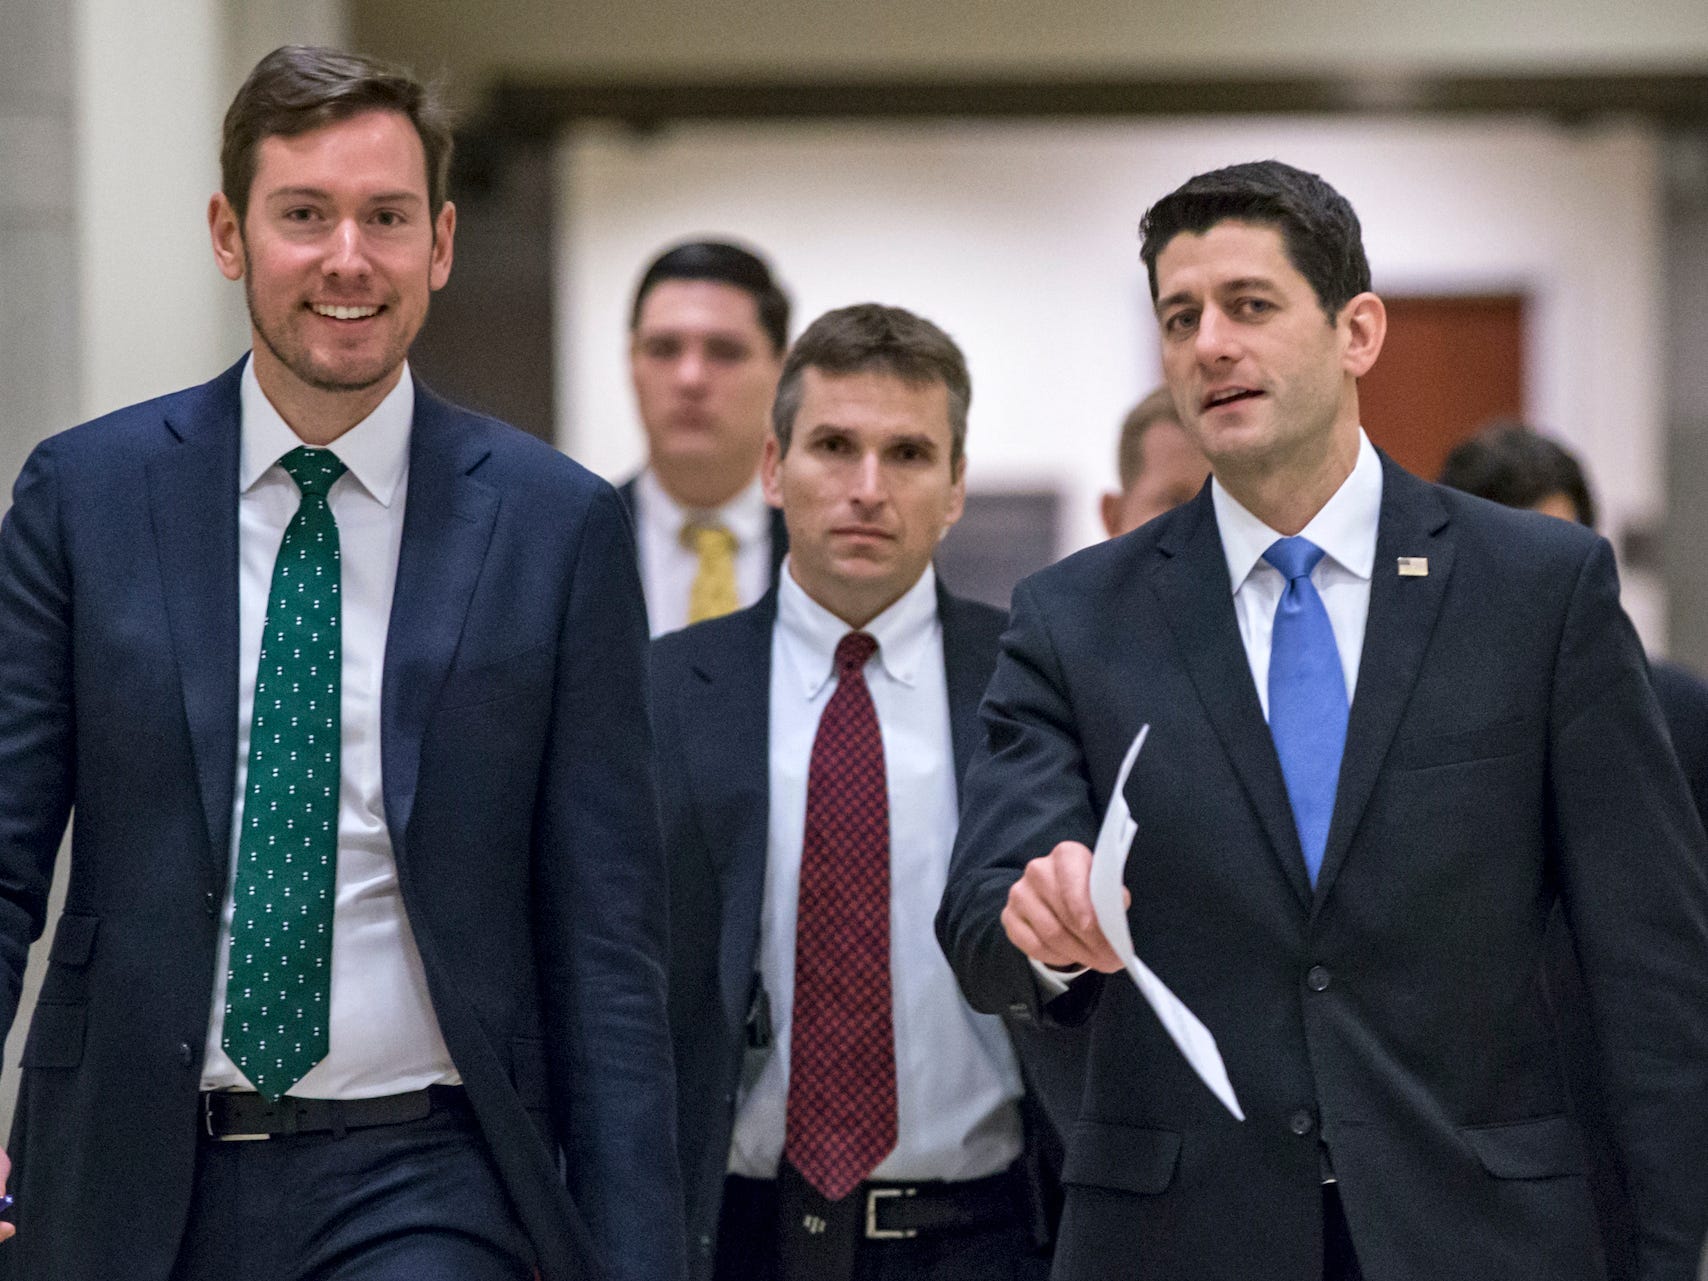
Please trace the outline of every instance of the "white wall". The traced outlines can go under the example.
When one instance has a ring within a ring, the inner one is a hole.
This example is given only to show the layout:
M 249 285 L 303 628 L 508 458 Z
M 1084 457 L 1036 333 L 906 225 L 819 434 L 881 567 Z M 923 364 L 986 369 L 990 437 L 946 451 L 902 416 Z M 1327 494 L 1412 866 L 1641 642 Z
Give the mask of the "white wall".
M 1445 292 L 1516 288 L 1533 298 L 1528 416 L 1579 448 L 1599 484 L 1610 528 L 1661 510 L 1656 142 L 1637 127 L 1572 132 L 1527 122 L 1250 120 L 1231 122 L 894 126 L 686 126 L 648 137 L 602 127 L 576 133 L 562 146 L 560 263 L 562 446 L 613 478 L 635 468 L 643 455 L 624 360 L 626 311 L 637 272 L 668 241 L 708 233 L 733 235 L 765 248 L 796 301 L 800 325 L 830 307 L 868 298 L 911 307 L 944 325 L 966 349 L 975 384 L 969 453 L 974 488 L 1056 486 L 1067 497 L 1069 550 L 1098 538 L 1094 496 L 1111 480 L 1115 430 L 1125 408 L 1159 379 L 1156 339 L 1135 231 L 1145 206 L 1195 171 L 1272 154 L 1325 174 L 1360 210 L 1378 290 Z M 1626 603 L 1651 639 L 1661 634 L 1655 584 L 1632 581 Z

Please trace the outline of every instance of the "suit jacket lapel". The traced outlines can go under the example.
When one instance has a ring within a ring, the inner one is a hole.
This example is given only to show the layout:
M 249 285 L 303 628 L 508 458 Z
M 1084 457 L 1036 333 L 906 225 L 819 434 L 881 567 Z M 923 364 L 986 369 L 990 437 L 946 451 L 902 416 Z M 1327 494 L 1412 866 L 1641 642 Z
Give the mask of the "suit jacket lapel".
M 1408 474 L 1383 455 L 1383 494 L 1365 635 L 1333 816 L 1314 898 L 1320 907 L 1338 874 L 1370 798 L 1382 764 L 1419 675 L 1453 565 L 1455 542 L 1445 508 L 1429 485 Z M 1396 564 L 1399 557 L 1428 557 L 1427 576 L 1399 577 Z
M 150 459 L 146 467 L 149 502 L 172 644 L 180 675 L 192 752 L 209 836 L 208 856 L 224 876 L 231 833 L 236 764 L 239 637 L 238 540 L 238 469 L 240 430 L 240 381 L 242 360 L 220 377 L 196 391 L 168 413 L 164 425 L 176 442 Z
M 776 594 L 774 589 L 751 608 L 731 617 L 690 661 L 691 671 L 683 686 L 684 765 L 698 814 L 710 820 L 703 825 L 723 907 L 719 961 L 720 993 L 729 1026 L 741 1027 L 747 1016 L 759 934 L 768 847 L 769 781 L 769 735 L 772 635 L 776 614 Z
M 960 602 L 948 594 L 939 580 L 937 587 L 938 609 L 942 630 L 942 641 L 957 792 L 964 777 L 973 752 L 982 740 L 983 728 L 978 714 L 989 672 L 988 661 L 981 667 L 968 649 L 960 624 Z
M 1267 834 L 1286 880 L 1304 907 L 1310 903 L 1311 890 L 1276 751 L 1257 696 L 1234 609 L 1232 589 L 1208 485 L 1161 537 L 1152 582 L 1175 636 L 1181 660 L 1195 687 L 1213 728 Z M 1167 750 L 1160 741 L 1153 749 Z
M 410 462 L 403 534 L 386 647 L 382 685 L 382 774 L 388 826 L 396 852 L 403 852 L 415 792 L 423 731 L 450 667 L 490 540 L 499 503 L 498 494 L 472 475 L 489 452 L 464 429 L 462 414 L 417 383 L 410 447 Z

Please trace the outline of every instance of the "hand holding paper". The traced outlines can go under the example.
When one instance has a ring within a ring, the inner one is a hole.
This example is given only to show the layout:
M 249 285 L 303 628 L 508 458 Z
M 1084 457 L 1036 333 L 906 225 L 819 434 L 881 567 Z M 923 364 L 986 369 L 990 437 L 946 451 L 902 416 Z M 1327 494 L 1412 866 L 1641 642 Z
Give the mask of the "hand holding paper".
M 1148 734 L 1149 724 L 1140 728 L 1121 765 L 1093 853 L 1090 882 L 1092 904 L 1099 927 L 1164 1028 L 1201 1079 L 1237 1120 L 1245 1120 L 1212 1033 L 1135 954 L 1124 903 L 1124 870 L 1137 829 L 1123 795 L 1134 764 Z

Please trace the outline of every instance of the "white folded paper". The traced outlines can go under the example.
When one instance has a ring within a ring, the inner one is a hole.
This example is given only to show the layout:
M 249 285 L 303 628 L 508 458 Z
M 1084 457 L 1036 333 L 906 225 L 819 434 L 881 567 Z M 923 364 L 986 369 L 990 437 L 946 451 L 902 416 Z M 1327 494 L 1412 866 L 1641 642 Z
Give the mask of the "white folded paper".
M 1135 955 L 1124 900 L 1124 869 L 1138 828 L 1123 797 L 1126 783 L 1149 729 L 1148 723 L 1140 728 L 1123 760 L 1094 849 L 1090 880 L 1090 891 L 1097 924 L 1163 1026 L 1196 1073 L 1236 1119 L 1245 1120 L 1213 1036 L 1197 1016 Z

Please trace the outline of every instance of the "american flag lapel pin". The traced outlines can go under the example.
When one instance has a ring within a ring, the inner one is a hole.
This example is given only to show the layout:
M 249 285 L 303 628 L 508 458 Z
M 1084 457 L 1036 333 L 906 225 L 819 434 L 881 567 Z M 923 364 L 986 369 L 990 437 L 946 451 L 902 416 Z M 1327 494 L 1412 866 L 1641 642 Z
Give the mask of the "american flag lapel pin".
M 1429 563 L 1427 557 L 1414 557 L 1400 556 L 1398 560 L 1398 575 L 1402 577 L 1427 577 L 1429 570 Z

